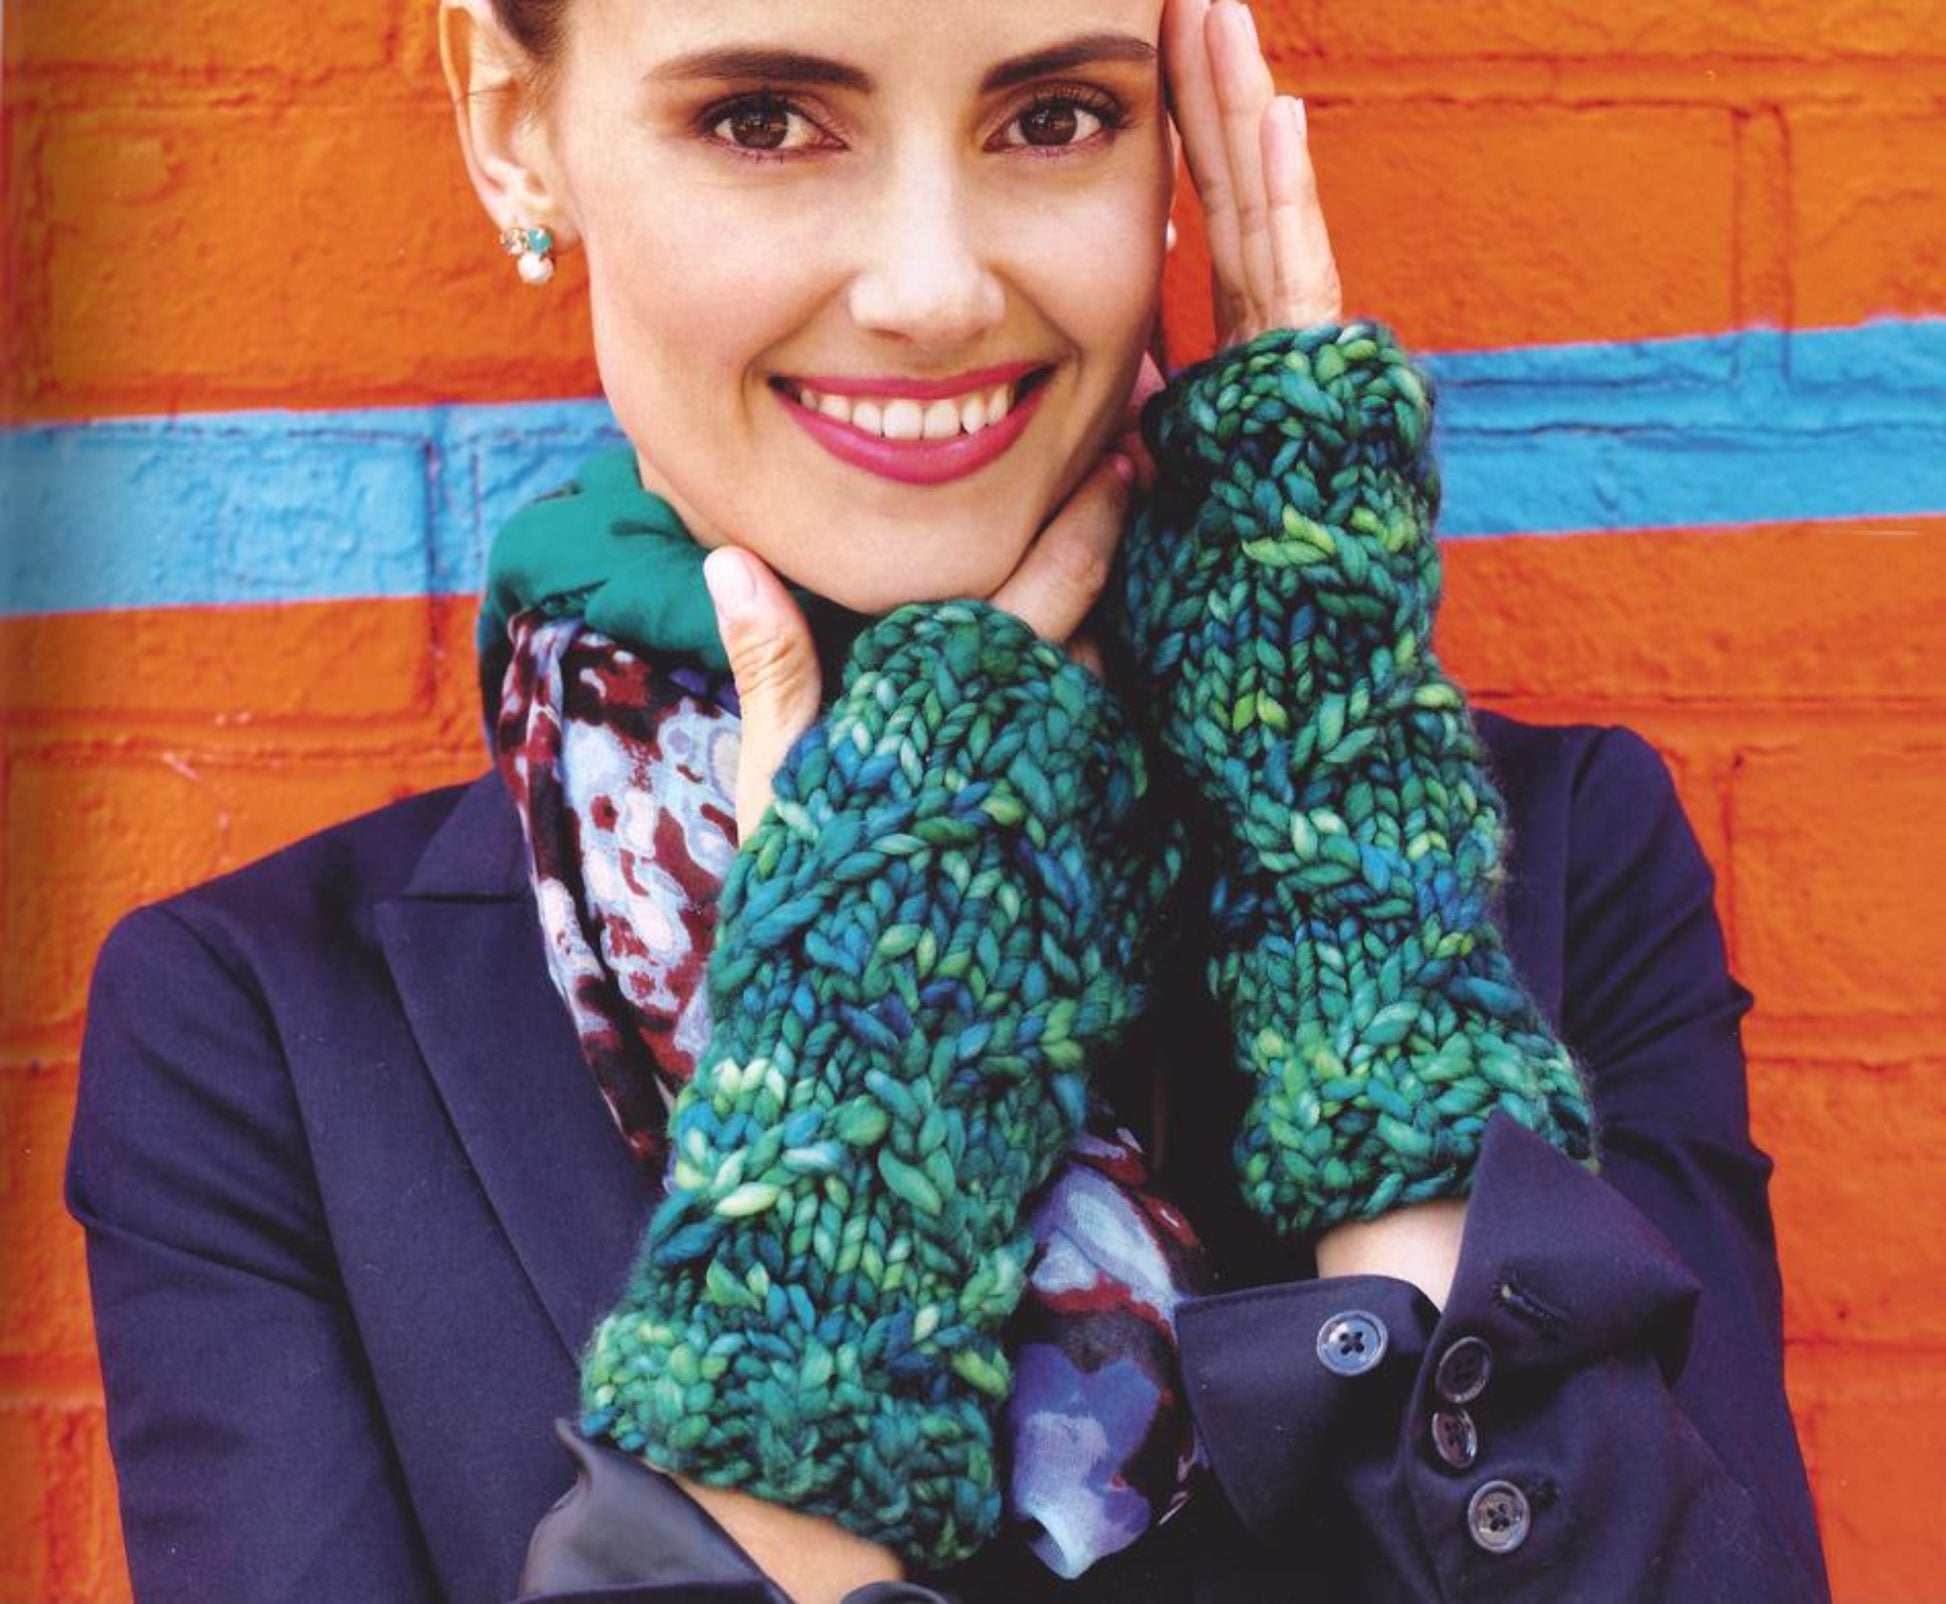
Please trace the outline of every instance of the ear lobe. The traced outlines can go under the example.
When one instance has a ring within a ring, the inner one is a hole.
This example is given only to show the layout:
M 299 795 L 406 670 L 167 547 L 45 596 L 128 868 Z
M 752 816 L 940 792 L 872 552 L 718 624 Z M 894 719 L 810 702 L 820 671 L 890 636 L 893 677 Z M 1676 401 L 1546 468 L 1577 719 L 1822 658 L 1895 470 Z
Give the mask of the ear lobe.
M 439 29 L 442 65 L 454 107 L 459 140 L 471 182 L 496 231 L 515 225 L 546 226 L 560 246 L 574 243 L 576 234 L 556 180 L 549 133 L 534 98 L 531 65 L 521 45 L 506 32 L 489 0 L 440 0 Z

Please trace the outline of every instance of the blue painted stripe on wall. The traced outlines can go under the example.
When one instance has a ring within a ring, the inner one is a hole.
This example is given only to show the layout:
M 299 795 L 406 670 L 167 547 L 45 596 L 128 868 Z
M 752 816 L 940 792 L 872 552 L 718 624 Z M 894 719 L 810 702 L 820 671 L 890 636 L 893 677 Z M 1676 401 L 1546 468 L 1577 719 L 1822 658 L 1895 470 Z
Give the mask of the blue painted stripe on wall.
M 600 401 L 303 412 L 258 412 L 28 427 L 0 437 L 0 613 L 411 595 L 473 589 L 489 535 L 520 502 L 557 485 L 587 451 L 620 439 Z M 1451 537 L 1946 513 L 1946 318 L 1791 333 L 1758 330 L 1722 336 L 1453 353 L 1426 358 L 1441 388 L 1439 447 L 1447 497 L 1441 527 Z

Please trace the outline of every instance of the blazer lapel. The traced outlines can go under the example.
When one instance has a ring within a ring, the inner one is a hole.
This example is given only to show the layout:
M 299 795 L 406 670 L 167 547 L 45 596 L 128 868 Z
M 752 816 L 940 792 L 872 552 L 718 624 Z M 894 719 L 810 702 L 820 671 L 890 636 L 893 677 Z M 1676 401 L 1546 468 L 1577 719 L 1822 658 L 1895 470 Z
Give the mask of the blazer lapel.
M 596 1323 L 621 1293 L 639 1236 L 661 1187 L 627 1149 L 580 1053 L 569 1015 L 549 979 L 516 816 L 498 777 L 490 774 L 472 786 L 426 851 L 405 893 L 378 909 L 380 935 L 412 1033 L 494 1212 L 570 1355 L 578 1357 Z

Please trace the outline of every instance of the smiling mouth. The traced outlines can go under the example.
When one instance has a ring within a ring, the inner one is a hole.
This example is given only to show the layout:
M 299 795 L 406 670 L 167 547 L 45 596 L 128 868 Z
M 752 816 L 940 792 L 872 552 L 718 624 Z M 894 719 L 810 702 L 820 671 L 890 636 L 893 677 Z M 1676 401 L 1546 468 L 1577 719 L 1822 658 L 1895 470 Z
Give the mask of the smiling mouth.
M 807 411 L 871 437 L 894 443 L 940 444 L 979 435 L 1003 423 L 1027 397 L 1053 374 L 1052 366 L 1032 370 L 1013 382 L 975 388 L 958 395 L 930 400 L 893 396 L 843 395 L 821 392 L 796 380 L 773 379 L 773 388 Z

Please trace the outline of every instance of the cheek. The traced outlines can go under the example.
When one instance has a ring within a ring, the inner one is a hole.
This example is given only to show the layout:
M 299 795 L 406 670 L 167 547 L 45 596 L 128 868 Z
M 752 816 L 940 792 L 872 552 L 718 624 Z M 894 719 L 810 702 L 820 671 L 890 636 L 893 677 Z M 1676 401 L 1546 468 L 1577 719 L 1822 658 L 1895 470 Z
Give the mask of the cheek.
M 1168 199 L 1167 180 L 1159 166 L 1146 163 L 1120 181 L 1071 204 L 1014 221 L 1024 240 L 1019 259 L 1032 284 L 1034 298 L 1090 358 L 1098 361 L 1112 352 L 1139 351 L 1146 345 L 1160 298 Z

